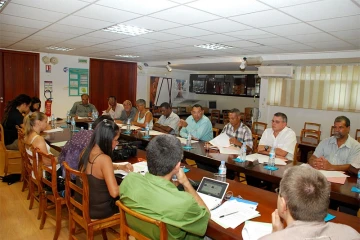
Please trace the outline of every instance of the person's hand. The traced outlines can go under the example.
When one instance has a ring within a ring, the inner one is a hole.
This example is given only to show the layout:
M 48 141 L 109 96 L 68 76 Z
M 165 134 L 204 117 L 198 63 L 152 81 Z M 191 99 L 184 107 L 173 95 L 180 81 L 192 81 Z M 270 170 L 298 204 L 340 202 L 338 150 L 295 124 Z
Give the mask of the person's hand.
M 323 157 L 321 157 L 321 162 L 319 164 L 319 170 L 331 170 L 333 169 L 333 165 L 326 159 Z
M 229 143 L 235 145 L 236 145 L 237 141 L 238 140 L 234 137 L 233 137 L 229 139 Z
M 182 168 L 180 168 L 178 172 L 179 173 L 176 173 L 177 178 L 179 183 L 183 185 L 188 182 L 188 179 L 184 172 Z
M 76 121 L 78 119 L 78 115 L 76 115 L 74 117 Z
M 123 169 L 127 172 L 133 172 L 134 170 L 133 165 L 129 163 L 125 165 L 125 169 Z
M 88 112 L 88 117 L 92 117 L 92 112 Z
M 322 161 L 323 161 L 322 157 L 318 158 L 317 158 L 313 160 L 312 167 L 318 170 L 320 170 L 322 165 Z
M 182 119 L 180 119 L 178 126 L 181 127 L 187 127 L 188 125 L 186 121 Z
M 279 231 L 284 229 L 284 226 L 278 213 L 278 209 L 276 209 L 272 214 L 272 226 L 273 228 L 272 232 L 274 232 Z

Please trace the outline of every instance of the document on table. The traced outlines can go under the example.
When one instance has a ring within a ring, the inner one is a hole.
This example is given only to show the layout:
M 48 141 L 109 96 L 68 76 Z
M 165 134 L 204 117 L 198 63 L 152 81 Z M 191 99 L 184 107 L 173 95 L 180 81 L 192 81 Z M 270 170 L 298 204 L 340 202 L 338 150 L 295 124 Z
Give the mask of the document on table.
M 177 137 L 180 141 L 182 144 L 186 144 L 186 139 L 181 137 Z M 191 140 L 191 143 L 194 143 L 199 142 L 195 140 Z
M 59 132 L 63 131 L 63 128 L 57 127 L 58 128 L 47 130 L 43 131 L 47 133 Z
M 257 240 L 262 237 L 272 232 L 272 224 L 270 223 L 259 222 L 251 221 L 247 221 L 246 220 L 245 225 L 242 231 L 242 236 L 244 240 Z
M 350 177 L 343 172 L 341 171 L 335 171 L 317 170 L 320 172 L 326 177 L 328 181 L 333 183 L 344 184 L 346 181 L 347 177 Z M 303 164 L 300 166 L 305 167 L 312 167 L 308 164 Z
M 143 161 L 144 162 L 139 162 L 132 165 L 134 169 L 134 172 L 141 173 L 143 175 L 145 175 L 146 172 L 148 172 L 147 162 Z M 123 170 L 114 170 L 114 174 L 120 174 L 125 176 L 129 173 Z M 119 163 L 115 163 L 113 164 L 125 165 L 129 163 L 130 162 L 123 162 Z
M 133 126 L 133 125 L 129 128 L 132 130 L 137 130 L 141 128 L 137 126 Z M 121 129 L 125 129 L 126 131 L 127 127 L 126 124 L 125 126 L 124 124 L 121 128 Z
M 92 118 L 90 117 L 79 117 L 78 115 L 77 119 L 82 120 L 80 119 L 85 119 L 92 120 Z
M 237 147 L 233 146 L 229 146 L 231 147 L 218 147 L 219 150 L 221 154 L 237 154 L 237 155 L 241 153 L 241 149 Z
M 261 163 L 267 163 L 269 158 L 269 156 L 260 154 L 251 154 L 246 156 L 246 160 L 249 161 L 254 162 L 252 161 L 258 160 L 260 164 Z M 275 158 L 275 165 L 286 165 L 286 159 Z
M 214 146 L 216 146 L 220 148 L 221 147 L 230 147 L 229 137 L 226 133 L 222 133 L 210 141 L 209 142 Z
M 162 135 L 165 134 L 165 133 L 153 130 L 150 130 L 149 133 L 149 135 L 156 135 L 154 136 L 158 135 Z
M 51 145 L 59 147 L 63 147 L 67 142 L 68 141 L 60 141 L 62 142 L 51 143 Z

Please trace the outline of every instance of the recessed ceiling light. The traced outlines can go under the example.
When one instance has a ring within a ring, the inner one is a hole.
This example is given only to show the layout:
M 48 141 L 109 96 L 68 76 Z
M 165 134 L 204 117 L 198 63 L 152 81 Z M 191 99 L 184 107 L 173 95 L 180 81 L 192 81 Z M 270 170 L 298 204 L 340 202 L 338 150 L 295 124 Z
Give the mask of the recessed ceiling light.
M 219 50 L 233 48 L 235 47 L 230 46 L 217 43 L 210 43 L 208 44 L 194 45 L 194 47 L 205 48 L 203 49 L 214 50 Z
M 63 47 L 53 46 L 48 46 L 50 47 L 45 47 L 48 49 L 62 51 L 70 51 L 75 49 L 72 48 Z
M 132 55 L 125 54 L 121 55 L 114 55 L 118 57 L 129 58 L 137 58 L 140 56 Z
M 122 24 L 118 24 L 104 29 L 102 30 L 105 31 L 117 33 L 134 36 L 136 36 L 153 32 L 153 31 L 148 29 L 132 26 Z
M 1 9 L 4 7 L 2 6 L 6 6 L 5 5 L 7 1 L 8 0 L 1 0 L 0 3 L 0 9 Z

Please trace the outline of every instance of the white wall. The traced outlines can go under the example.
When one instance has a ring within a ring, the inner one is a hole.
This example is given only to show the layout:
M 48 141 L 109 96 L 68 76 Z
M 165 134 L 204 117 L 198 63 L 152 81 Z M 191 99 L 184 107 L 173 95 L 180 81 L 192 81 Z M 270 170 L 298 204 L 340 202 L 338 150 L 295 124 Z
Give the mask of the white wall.
M 80 96 L 69 96 L 68 92 L 69 80 L 69 71 L 65 72 L 63 71 L 64 67 L 73 68 L 78 68 L 89 69 L 89 58 L 85 57 L 74 56 L 55 54 L 40 53 L 40 99 L 42 102 L 42 106 L 41 111 L 45 111 L 44 108 L 45 103 L 44 90 L 44 81 L 53 81 L 53 90 L 52 95 L 53 99 L 52 108 L 52 113 L 54 113 L 56 117 L 66 117 L 66 112 L 72 108 L 74 102 L 82 100 Z M 46 73 L 45 68 L 45 64 L 41 60 L 43 56 L 54 57 L 58 58 L 58 64 L 55 65 L 51 64 L 51 73 Z M 88 60 L 86 64 L 82 63 L 77 63 L 79 58 Z M 91 102 L 91 95 L 90 100 Z

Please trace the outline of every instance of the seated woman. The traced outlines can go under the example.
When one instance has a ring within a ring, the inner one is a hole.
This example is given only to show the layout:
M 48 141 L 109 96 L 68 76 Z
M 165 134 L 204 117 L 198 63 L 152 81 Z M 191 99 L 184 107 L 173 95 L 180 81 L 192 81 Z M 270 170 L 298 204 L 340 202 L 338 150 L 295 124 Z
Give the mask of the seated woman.
M 116 181 L 114 173 L 114 169 L 121 169 L 128 172 L 133 170 L 132 164 L 122 165 L 112 164 L 112 158 L 113 150 L 117 145 L 120 134 L 120 130 L 116 123 L 105 119 L 97 125 L 92 136 L 89 144 L 85 149 L 80 159 L 79 166 L 79 171 L 85 172 L 88 176 L 89 192 L 89 204 L 90 218 L 95 219 L 100 219 L 109 217 L 118 212 L 118 208 L 115 204 L 116 198 L 119 198 L 119 187 Z
M 34 112 L 39 112 L 41 107 L 41 102 L 39 98 L 35 97 L 34 96 L 31 100 L 31 103 L 29 109 L 30 110 L 29 114 L 32 114 Z
M 132 125 L 139 126 L 137 127 L 145 128 L 147 123 L 148 123 L 149 127 L 149 129 L 152 129 L 153 127 L 153 117 L 152 113 L 145 108 L 146 106 L 146 101 L 142 99 L 140 99 L 136 101 L 136 107 L 138 110 L 133 120 Z

